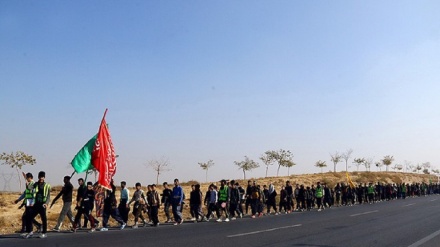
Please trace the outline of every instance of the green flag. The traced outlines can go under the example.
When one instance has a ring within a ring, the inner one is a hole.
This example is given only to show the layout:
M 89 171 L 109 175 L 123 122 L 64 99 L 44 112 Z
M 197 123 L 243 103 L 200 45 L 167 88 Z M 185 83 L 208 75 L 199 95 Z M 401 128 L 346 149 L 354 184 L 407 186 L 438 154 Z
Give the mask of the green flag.
M 96 135 L 90 139 L 79 151 L 75 156 L 72 161 L 71 164 L 74 169 L 76 173 L 82 173 L 94 168 L 91 161 L 92 157 L 92 153 L 94 148 L 97 136 Z

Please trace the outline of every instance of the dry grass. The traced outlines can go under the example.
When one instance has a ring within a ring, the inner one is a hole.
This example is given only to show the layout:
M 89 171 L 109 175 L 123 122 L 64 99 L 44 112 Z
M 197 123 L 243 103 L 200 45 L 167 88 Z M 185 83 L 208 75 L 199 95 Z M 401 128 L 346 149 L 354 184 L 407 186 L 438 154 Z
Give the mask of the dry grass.
M 346 183 L 346 172 L 327 172 L 327 173 L 295 175 L 287 177 L 272 177 L 255 179 L 259 185 L 273 183 L 278 192 L 282 185 L 284 185 L 287 180 L 291 181 L 292 185 L 301 184 L 305 186 L 310 186 L 319 181 L 327 184 L 333 188 L 338 182 L 342 182 Z M 349 174 L 353 182 L 358 183 L 380 182 L 389 183 L 402 183 L 422 182 L 429 183 L 431 178 L 434 182 L 438 181 L 436 177 L 423 174 L 416 174 L 389 172 L 354 172 Z M 2 192 L 0 195 L 0 234 L 8 234 L 21 229 L 21 215 L 25 209 L 17 209 L 19 205 L 12 202 L 19 197 L 20 193 L 12 193 Z M 54 227 L 62 205 L 61 198 L 53 207 L 47 211 L 48 219 L 48 230 Z M 187 198 L 187 202 L 184 207 L 184 218 L 189 218 L 189 196 L 191 184 L 200 183 L 197 181 L 189 181 L 181 183 Z M 54 186 L 51 195 L 52 199 L 60 191 L 61 186 Z M 211 182 L 206 183 L 201 183 L 201 189 L 204 195 Z M 248 180 L 236 180 L 241 186 L 246 187 Z M 165 218 L 163 212 L 160 212 L 159 217 L 162 222 Z M 130 220 L 129 225 L 133 223 L 133 218 L 130 213 Z M 67 218 L 65 221 L 64 228 L 69 225 Z M 162 191 L 163 187 L 159 185 L 157 190 Z M 110 224 L 116 225 L 116 222 L 110 220 Z M 219 181 L 213 183 L 219 185 Z M 131 192 L 135 189 L 130 188 Z

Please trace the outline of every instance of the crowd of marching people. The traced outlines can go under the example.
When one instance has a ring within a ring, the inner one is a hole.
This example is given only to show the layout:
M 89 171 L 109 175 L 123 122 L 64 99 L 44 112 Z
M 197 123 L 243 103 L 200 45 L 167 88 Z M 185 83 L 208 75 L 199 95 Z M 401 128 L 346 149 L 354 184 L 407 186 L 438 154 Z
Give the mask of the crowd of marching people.
M 229 181 L 222 180 L 219 185 L 211 184 L 206 192 L 202 193 L 200 184 L 192 184 L 189 196 L 185 194 L 177 178 L 172 186 L 165 182 L 162 191 L 159 192 L 156 184 L 148 185 L 146 192 L 142 188 L 141 183 L 136 183 L 134 192 L 129 192 L 126 182 L 122 181 L 118 190 L 112 181 L 110 189 L 102 190 L 102 194 L 97 192 L 98 185 L 91 182 L 85 182 L 83 178 L 78 179 L 78 186 L 75 201 L 73 197 L 74 187 L 69 176 L 64 176 L 64 186 L 50 204 L 50 196 L 51 187 L 45 181 L 45 172 L 38 173 L 38 181 L 34 182 L 32 173 L 24 174 L 26 181 L 26 189 L 14 203 L 22 201 L 22 205 L 25 209 L 22 218 L 21 237 L 30 238 L 34 236 L 33 228 L 37 229 L 38 237 L 47 238 L 47 219 L 46 210 L 54 205 L 58 199 L 62 198 L 63 205 L 56 224 L 52 231 L 59 232 L 66 216 L 71 224 L 70 232 L 75 232 L 90 225 L 89 232 L 99 231 L 108 231 L 110 217 L 119 223 L 119 229 L 124 229 L 129 221 L 131 211 L 134 221 L 132 228 L 151 226 L 156 227 L 160 224 L 158 215 L 160 209 L 164 212 L 166 219 L 163 223 L 182 224 L 184 220 L 183 214 L 184 204 L 189 202 L 190 220 L 196 222 L 215 220 L 219 222 L 226 222 L 247 216 L 254 218 L 270 215 L 288 214 L 297 211 L 321 210 L 335 206 L 351 206 L 357 204 L 371 204 L 379 202 L 440 193 L 440 185 L 431 183 L 393 184 L 372 183 L 355 186 L 351 183 L 339 183 L 332 187 L 317 181 L 316 185 L 306 186 L 299 184 L 292 185 L 290 181 L 286 181 L 284 185 L 277 189 L 272 183 L 261 185 L 254 181 L 249 181 L 245 187 L 233 180 Z M 92 214 L 97 199 L 102 199 L 102 223 Z M 34 219 L 40 214 L 41 223 Z M 72 206 L 75 210 L 77 215 L 73 215 Z M 115 196 L 118 191 L 119 199 Z

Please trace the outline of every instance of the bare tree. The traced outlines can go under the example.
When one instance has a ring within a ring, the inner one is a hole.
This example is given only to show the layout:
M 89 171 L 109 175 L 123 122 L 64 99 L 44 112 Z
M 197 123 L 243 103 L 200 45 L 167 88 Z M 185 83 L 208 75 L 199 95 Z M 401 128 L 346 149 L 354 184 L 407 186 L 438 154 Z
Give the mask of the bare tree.
M 320 160 L 316 162 L 315 165 L 315 166 L 320 168 L 321 169 L 321 173 L 323 173 L 323 168 L 326 167 L 327 167 L 327 165 L 325 161 L 322 161 Z
M 214 164 L 213 160 L 209 160 L 209 161 L 203 163 L 201 162 L 198 163 L 201 168 L 206 171 L 206 175 L 205 182 L 209 181 L 208 180 L 208 169 L 213 166 L 214 166 Z
M 32 165 L 36 164 L 36 159 L 31 155 L 26 154 L 22 151 L 17 151 L 16 153 L 12 152 L 8 154 L 4 152 L 0 155 L 0 161 L 2 165 L 8 165 L 12 168 L 15 168 L 17 172 L 19 180 L 20 192 L 22 189 L 22 185 L 20 172 L 21 168 L 25 165 Z
M 373 158 L 366 158 L 364 164 L 364 165 L 366 169 L 366 171 L 370 171 L 371 169 L 371 165 L 373 162 Z
M 243 172 L 244 179 L 246 179 L 246 171 L 250 171 L 254 169 L 259 167 L 259 164 L 251 159 L 249 159 L 246 155 L 244 161 L 234 161 L 234 164 L 238 166 Z
M 404 162 L 405 172 L 408 172 L 408 168 L 411 172 L 412 168 L 411 170 L 411 165 L 412 165 L 410 161 L 405 160 Z
M 355 158 L 354 160 L 354 164 L 355 163 L 357 167 L 357 171 L 359 171 L 359 167 L 365 163 L 365 158 Z
M 393 156 L 387 155 L 385 156 L 383 156 L 385 157 L 381 160 L 382 164 L 386 166 L 386 170 L 387 172 L 389 171 L 389 167 L 392 163 L 394 160 Z
M 339 164 L 342 160 L 342 158 L 341 154 L 339 154 L 336 150 L 335 154 L 330 154 L 331 158 L 332 163 L 333 161 L 334 167 L 334 172 L 336 172 L 336 167 L 338 162 Z
M 346 166 L 346 170 L 348 173 L 348 161 L 351 157 L 352 152 L 353 154 L 353 149 L 348 149 L 346 152 L 341 154 L 342 159 L 346 160 L 345 161 Z
M 170 167 L 170 163 L 168 158 L 163 157 L 159 160 L 152 160 L 148 161 L 147 166 L 151 167 L 156 173 L 156 184 L 160 183 L 159 182 L 159 177 L 162 173 L 173 170 Z

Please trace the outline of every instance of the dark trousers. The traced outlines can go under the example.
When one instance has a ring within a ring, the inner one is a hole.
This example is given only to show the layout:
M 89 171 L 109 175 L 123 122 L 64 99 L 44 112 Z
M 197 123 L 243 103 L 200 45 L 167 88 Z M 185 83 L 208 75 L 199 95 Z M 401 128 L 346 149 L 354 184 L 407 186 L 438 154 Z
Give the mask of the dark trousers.
M 26 211 L 28 210 L 25 210 L 22 215 L 22 227 L 21 231 L 24 232 L 26 232 L 26 219 L 27 221 L 26 215 Z M 32 221 L 34 226 L 35 226 L 39 229 L 42 225 L 42 224 L 36 221 L 35 218 Z
M 200 216 L 203 219 L 204 216 L 202 211 L 201 206 L 200 204 L 191 204 L 190 207 L 190 209 L 192 217 L 198 219 Z
M 251 206 L 251 211 L 252 209 L 252 200 L 249 198 L 248 197 L 245 201 L 245 210 L 247 215 L 248 213 L 249 206 Z
M 316 201 L 317 205 L 318 209 L 319 209 L 323 208 L 322 201 L 323 198 L 318 198 L 317 196 Z
M 208 219 L 210 218 L 213 213 L 213 212 L 217 211 L 216 207 L 216 203 L 209 203 L 208 208 L 208 212 L 206 216 Z
M 251 199 L 251 205 L 252 215 L 255 215 L 259 209 L 260 200 L 258 199 Z
M 26 230 L 28 233 L 32 231 L 33 224 L 34 218 L 39 214 L 42 221 L 42 224 L 43 228 L 42 233 L 44 233 L 44 235 L 47 231 L 47 221 L 46 208 L 41 204 L 36 204 L 32 207 L 27 207 L 26 216 Z
M 171 204 L 170 202 L 166 201 L 164 204 L 164 212 L 167 219 L 167 221 L 171 220 L 170 210 Z
M 286 207 L 287 205 L 287 210 L 290 211 L 292 210 L 293 202 L 292 198 L 291 196 L 287 196 L 287 203 Z
M 228 203 L 227 203 L 223 201 L 218 201 L 217 206 L 217 217 L 220 218 L 222 214 L 223 210 L 225 213 L 225 217 L 228 218 L 229 218 L 229 207 Z M 220 205 L 222 205 L 222 203 L 226 203 L 226 206 L 224 208 Z
M 118 207 L 119 213 L 121 217 L 124 222 L 128 222 L 129 213 L 130 209 L 131 208 L 127 207 L 127 199 L 121 199 L 120 203 Z
M 158 206 L 150 206 L 150 216 L 152 221 L 155 226 L 159 223 L 158 214 Z
M 108 212 L 104 211 L 103 214 L 103 227 L 107 228 L 108 226 L 108 221 L 110 217 L 111 217 L 117 221 L 121 225 L 125 223 L 119 213 L 119 210 L 116 208 Z
M 237 212 L 238 216 L 242 213 L 241 212 L 239 208 L 239 203 L 235 202 L 230 202 L 229 208 L 229 212 L 231 216 L 231 217 L 235 217 L 235 212 Z
M 277 211 L 277 210 L 275 198 L 272 198 L 268 200 L 267 205 L 267 213 L 269 214 L 272 207 L 276 213 Z
M 83 215 L 89 220 L 91 224 L 91 228 L 94 228 L 95 226 L 95 219 L 92 215 L 91 213 L 92 209 L 84 208 L 81 207 L 77 209 L 77 213 L 75 217 L 75 221 L 74 228 L 76 228 L 81 225 L 80 224 L 81 216 Z

